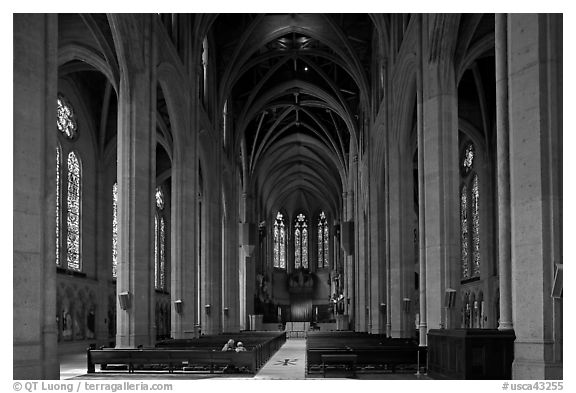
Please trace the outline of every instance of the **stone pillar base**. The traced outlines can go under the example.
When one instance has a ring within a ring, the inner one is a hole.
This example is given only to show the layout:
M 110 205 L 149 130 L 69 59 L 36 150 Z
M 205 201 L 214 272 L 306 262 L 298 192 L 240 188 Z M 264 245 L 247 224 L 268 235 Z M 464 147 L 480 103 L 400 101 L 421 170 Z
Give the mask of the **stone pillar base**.
M 563 379 L 563 363 L 553 363 L 544 361 L 524 360 L 514 360 L 512 367 L 512 376 L 514 380 L 559 380 Z
M 45 379 L 52 380 L 60 378 L 60 364 L 57 356 L 51 356 L 42 362 L 33 360 L 25 361 L 14 361 L 13 368 L 13 380 L 39 379 Z

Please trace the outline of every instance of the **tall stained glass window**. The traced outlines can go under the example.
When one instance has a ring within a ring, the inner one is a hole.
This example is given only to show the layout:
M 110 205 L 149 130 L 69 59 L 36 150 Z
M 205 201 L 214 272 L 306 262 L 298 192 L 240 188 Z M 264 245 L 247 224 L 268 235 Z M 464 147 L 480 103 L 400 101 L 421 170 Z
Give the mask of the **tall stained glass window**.
M 67 182 L 67 220 L 66 224 L 67 230 L 67 265 L 69 269 L 81 271 L 80 258 L 80 242 L 81 238 L 80 215 L 81 183 L 81 172 L 80 163 L 75 153 L 69 152 L 67 162 L 68 173 Z
M 154 248 L 155 282 L 155 288 L 161 290 L 166 290 L 166 257 L 165 253 L 166 245 L 166 226 L 164 216 L 164 209 L 165 205 L 163 192 L 160 187 L 156 187 L 155 200 L 156 211 L 154 217 Z
M 160 274 L 159 281 L 159 287 L 166 290 L 166 266 L 165 261 L 166 263 L 165 248 L 166 243 L 165 234 L 165 222 L 164 217 L 160 217 L 159 224 L 160 224 L 159 231 L 159 243 L 160 247 L 159 252 L 159 270 Z
M 465 147 L 461 160 L 460 220 L 461 232 L 461 275 L 462 281 L 480 276 L 481 255 L 480 254 L 480 212 L 479 208 L 480 200 L 480 192 L 479 177 L 475 170 L 476 158 L 474 144 L 468 143 Z
M 56 235 L 56 244 L 55 253 L 56 265 L 59 266 L 61 265 L 60 254 L 61 230 L 61 193 L 62 195 L 60 173 L 61 169 L 61 148 L 58 143 L 56 150 Z
M 158 258 L 159 241 L 158 234 L 158 213 L 156 212 L 154 216 L 154 264 L 155 268 L 154 272 L 155 276 L 155 288 L 159 290 L 159 284 L 158 286 L 159 280 Z
M 303 267 L 304 268 L 308 268 L 308 230 L 307 225 L 306 218 L 304 214 L 300 213 L 297 217 L 295 225 L 294 237 L 295 239 L 295 268 Z
M 113 278 L 117 278 L 117 263 L 118 241 L 118 193 L 118 186 L 117 182 L 114 182 L 112 190 L 112 207 L 113 211 L 112 218 L 112 274 Z
M 473 263 L 472 266 L 474 276 L 480 276 L 480 239 L 479 196 L 479 186 L 478 175 L 474 174 L 473 176 L 471 193 L 472 205 L 471 207 L 472 211 L 472 259 Z
M 274 224 L 273 229 L 274 233 L 273 256 L 273 266 L 279 268 L 286 269 L 286 231 L 284 223 L 283 215 L 278 211 Z
M 469 236 L 468 225 L 469 227 L 468 218 L 468 198 L 467 187 L 468 186 L 464 185 L 461 190 L 460 204 L 461 236 L 461 256 L 462 278 L 465 279 L 470 278 L 470 272 L 468 260 L 469 260 Z
M 61 144 L 57 141 L 56 154 L 56 188 L 55 247 L 55 260 L 57 266 L 72 270 L 81 271 L 81 178 L 82 171 L 79 156 L 75 152 L 63 149 Z M 72 140 L 77 136 L 78 126 L 71 103 L 61 94 L 57 94 L 57 116 L 56 120 L 59 140 L 63 138 Z
M 328 225 L 326 219 L 325 213 L 321 212 L 319 217 L 318 226 L 318 268 L 323 268 L 328 267 L 328 261 L 329 239 L 328 235 L 329 235 Z

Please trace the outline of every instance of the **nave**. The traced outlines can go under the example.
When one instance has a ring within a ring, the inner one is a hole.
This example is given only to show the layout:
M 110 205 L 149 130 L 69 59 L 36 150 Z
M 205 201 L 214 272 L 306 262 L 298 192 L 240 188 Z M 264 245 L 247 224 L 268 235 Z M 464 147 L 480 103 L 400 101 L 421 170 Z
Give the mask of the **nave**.
M 104 13 L 14 14 L 13 377 L 17 379 L 59 379 L 60 353 L 79 354 L 91 345 L 131 354 L 141 347 L 150 352 L 164 340 L 199 340 L 229 332 L 289 329 L 288 341 L 304 338 L 310 331 L 345 331 L 382 338 L 381 342 L 409 341 L 427 353 L 430 369 L 451 378 L 563 379 L 563 14 L 437 13 L 255 13 L 232 14 Z M 389 356 L 356 348 L 358 356 Z M 341 356 L 351 363 L 355 356 Z

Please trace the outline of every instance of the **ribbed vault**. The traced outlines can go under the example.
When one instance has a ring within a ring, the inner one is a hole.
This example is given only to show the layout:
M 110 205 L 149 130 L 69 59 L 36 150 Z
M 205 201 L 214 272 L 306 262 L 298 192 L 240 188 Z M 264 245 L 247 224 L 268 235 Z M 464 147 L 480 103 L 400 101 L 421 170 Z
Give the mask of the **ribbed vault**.
M 245 15 L 241 18 L 222 14 L 212 23 L 211 36 L 218 49 L 219 108 L 223 108 L 225 101 L 234 108 L 234 148 L 242 158 L 243 171 L 246 175 L 245 189 L 255 195 L 267 214 L 284 206 L 303 203 L 309 206 L 296 207 L 324 206 L 337 213 L 341 204 L 341 195 L 347 184 L 349 154 L 356 154 L 360 126 L 368 101 L 368 72 L 371 62 L 370 53 L 373 24 L 367 15 L 318 15 L 287 15 Z

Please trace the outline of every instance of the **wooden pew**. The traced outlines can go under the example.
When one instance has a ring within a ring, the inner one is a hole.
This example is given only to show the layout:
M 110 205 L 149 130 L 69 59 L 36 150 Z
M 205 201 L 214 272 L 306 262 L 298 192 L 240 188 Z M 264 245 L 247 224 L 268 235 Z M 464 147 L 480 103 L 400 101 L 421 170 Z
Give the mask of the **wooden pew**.
M 365 333 L 345 332 L 309 332 L 306 345 L 307 361 L 307 369 L 309 373 L 314 366 L 321 366 L 325 371 L 325 364 L 322 360 L 324 355 L 328 355 L 331 364 L 337 364 L 339 357 L 343 359 L 342 364 L 346 364 L 346 360 L 349 355 L 356 355 L 355 362 L 355 369 L 384 367 L 396 372 L 397 367 L 401 365 L 419 367 L 426 364 L 426 348 L 419 347 L 415 341 L 408 339 L 388 338 L 383 335 L 374 335 Z
M 323 375 L 325 379 L 326 371 L 326 364 L 335 364 L 349 366 L 352 372 L 352 376 L 356 377 L 355 370 L 357 359 L 357 354 L 349 353 L 344 353 L 340 354 L 322 354 L 321 356 Z
M 88 364 L 87 373 L 95 373 L 95 364 L 124 364 L 128 366 L 128 372 L 133 374 L 138 367 L 154 365 L 160 365 L 167 366 L 170 374 L 176 367 L 180 368 L 184 365 L 205 365 L 210 367 L 210 373 L 214 372 L 215 366 L 220 366 L 233 365 L 239 368 L 246 367 L 251 373 L 255 373 L 257 369 L 256 359 L 254 353 L 247 351 L 243 352 L 194 350 L 170 349 L 104 349 L 100 350 L 88 350 L 87 359 Z
M 202 337 L 198 339 L 168 340 L 158 343 L 158 348 L 128 349 L 102 349 L 98 350 L 88 349 L 87 354 L 87 373 L 95 373 L 95 364 L 102 364 L 104 370 L 107 364 L 122 364 L 127 366 L 129 373 L 133 373 L 135 369 L 143 368 L 147 366 L 158 365 L 162 367 L 167 367 L 171 374 L 175 368 L 180 368 L 186 365 L 208 366 L 211 373 L 219 366 L 233 365 L 239 368 L 246 368 L 252 373 L 256 373 L 259 368 L 267 362 L 286 340 L 286 332 L 261 332 L 265 334 L 252 333 L 236 333 Z M 227 351 L 222 353 L 221 349 L 229 336 L 244 343 L 247 350 L 242 352 Z

